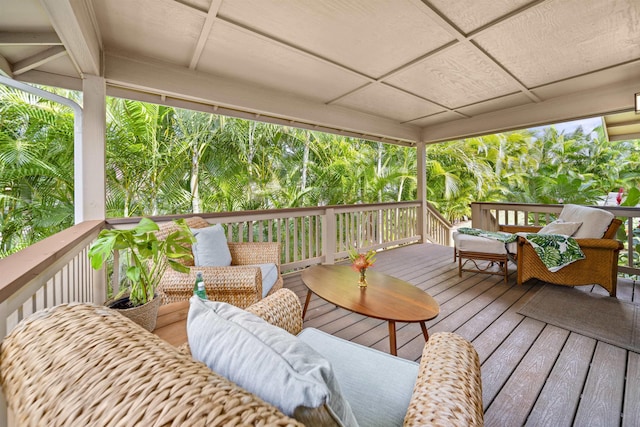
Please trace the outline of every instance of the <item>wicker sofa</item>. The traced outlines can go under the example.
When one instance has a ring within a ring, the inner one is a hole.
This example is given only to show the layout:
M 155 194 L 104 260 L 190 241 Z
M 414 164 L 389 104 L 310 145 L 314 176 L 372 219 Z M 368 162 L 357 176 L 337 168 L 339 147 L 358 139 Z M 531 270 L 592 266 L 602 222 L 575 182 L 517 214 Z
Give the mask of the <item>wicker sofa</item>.
M 267 263 L 275 263 L 278 273 L 277 278 L 267 295 L 272 294 L 282 287 L 283 280 L 279 272 L 280 262 L 280 243 L 268 242 L 227 242 L 231 255 L 231 266 L 211 267 L 195 267 L 192 259 L 184 263 L 191 268 L 188 274 L 178 272 L 172 269 L 167 269 L 163 276 L 158 289 L 164 304 L 187 300 L 192 296 L 197 271 L 202 271 L 207 293 L 211 299 L 227 302 L 241 308 L 245 308 L 262 299 L 262 276 L 261 269 L 257 265 Z M 201 217 L 190 217 L 185 220 L 189 227 L 195 229 L 205 228 L 211 225 Z M 176 223 L 169 222 L 161 225 L 156 235 L 160 239 L 165 238 L 168 234 L 177 229 Z
M 0 377 L 11 416 L 19 426 L 94 425 L 142 425 L 146 426 L 193 425 L 258 425 L 295 426 L 303 424 L 286 416 L 270 405 L 192 359 L 187 345 L 177 348 L 143 329 L 114 311 L 102 307 L 85 304 L 70 304 L 42 311 L 20 323 L 3 341 L 0 353 Z M 470 343 L 455 334 L 437 332 L 425 345 L 410 403 L 404 421 L 405 425 L 483 425 L 482 398 L 478 357 Z M 302 328 L 300 301 L 292 291 L 283 289 L 251 306 L 247 310 L 295 334 Z

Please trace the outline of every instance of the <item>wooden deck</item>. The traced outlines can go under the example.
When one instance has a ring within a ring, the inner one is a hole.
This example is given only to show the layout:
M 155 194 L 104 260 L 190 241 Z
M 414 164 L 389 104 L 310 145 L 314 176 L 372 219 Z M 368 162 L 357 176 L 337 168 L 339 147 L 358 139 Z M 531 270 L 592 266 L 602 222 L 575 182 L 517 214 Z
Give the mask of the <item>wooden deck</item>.
M 486 426 L 517 426 L 521 425 L 544 426 L 640 426 L 640 355 L 521 315 L 516 312 L 541 288 L 542 283 L 534 281 L 519 287 L 515 283 L 515 274 L 511 274 L 507 285 L 500 276 L 465 272 L 459 279 L 452 248 L 427 244 L 408 246 L 379 254 L 375 269 L 407 281 L 430 293 L 440 303 L 441 313 L 437 318 L 427 323 L 430 332 L 453 331 L 471 341 L 478 352 L 482 366 L 483 396 Z M 388 329 L 386 322 L 358 315 L 336 307 L 313 295 L 304 323 L 304 327 L 314 327 L 349 340 L 384 351 L 389 351 Z M 419 361 L 424 341 L 419 324 L 397 324 L 398 357 Z M 627 279 L 619 279 L 618 298 L 629 301 L 640 299 L 638 285 Z M 285 275 L 284 286 L 295 291 L 303 303 L 307 291 L 298 274 Z M 596 286 L 591 291 L 607 295 L 606 291 Z

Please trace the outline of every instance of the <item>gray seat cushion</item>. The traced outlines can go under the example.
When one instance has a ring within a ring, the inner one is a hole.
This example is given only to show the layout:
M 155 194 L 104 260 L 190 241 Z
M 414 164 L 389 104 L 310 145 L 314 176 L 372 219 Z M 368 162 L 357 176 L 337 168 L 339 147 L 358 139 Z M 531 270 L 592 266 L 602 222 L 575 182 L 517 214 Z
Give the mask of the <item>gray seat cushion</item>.
M 330 362 L 345 399 L 349 402 L 359 426 L 376 427 L 402 426 L 409 405 L 419 368 L 417 363 L 393 356 L 328 334 L 313 328 L 306 328 L 297 336 L 304 342 L 313 348 Z
M 262 277 L 262 298 L 265 298 L 273 287 L 278 278 L 278 269 L 275 263 L 267 263 L 265 264 L 261 264 L 255 265 L 261 269 Z

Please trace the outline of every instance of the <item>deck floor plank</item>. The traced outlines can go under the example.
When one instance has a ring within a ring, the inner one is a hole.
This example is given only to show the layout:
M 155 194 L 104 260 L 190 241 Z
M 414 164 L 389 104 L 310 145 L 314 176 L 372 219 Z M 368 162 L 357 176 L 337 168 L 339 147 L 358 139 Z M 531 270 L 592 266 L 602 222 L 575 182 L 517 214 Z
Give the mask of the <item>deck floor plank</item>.
M 477 337 L 472 342 L 478 353 L 480 360 L 481 365 L 488 359 L 520 324 L 526 318 L 517 312 L 536 292 L 527 292 L 519 299 L 503 314 Z
M 534 401 L 544 386 L 545 380 L 549 374 L 570 332 L 551 325 L 547 325 L 511 375 L 500 392 L 496 397 L 485 414 L 486 423 L 496 425 L 500 423 L 511 426 L 523 425 L 526 421 L 530 411 L 530 406 L 518 404 L 522 401 Z
M 627 354 L 626 350 L 598 341 L 596 348 L 583 392 L 583 397 L 579 404 L 574 425 L 592 425 L 596 426 L 619 425 L 621 420 L 622 407 Z
M 507 291 L 488 305 L 481 311 L 474 316 L 467 318 L 466 322 L 454 331 L 468 340 L 473 341 L 521 298 L 532 286 L 527 284 L 520 286 L 511 285 Z
M 559 427 L 572 425 L 595 348 L 596 340 L 575 333 L 571 333 L 555 365 L 540 394 L 527 421 L 527 425 L 534 426 L 555 426 Z
M 485 410 L 491 405 L 520 363 L 540 334 L 544 328 L 545 324 L 536 320 L 525 318 L 513 331 L 494 353 L 482 364 L 483 402 Z
M 626 377 L 628 382 L 625 395 L 623 411 L 623 427 L 640 426 L 640 354 L 633 352 L 628 352 L 627 372 Z

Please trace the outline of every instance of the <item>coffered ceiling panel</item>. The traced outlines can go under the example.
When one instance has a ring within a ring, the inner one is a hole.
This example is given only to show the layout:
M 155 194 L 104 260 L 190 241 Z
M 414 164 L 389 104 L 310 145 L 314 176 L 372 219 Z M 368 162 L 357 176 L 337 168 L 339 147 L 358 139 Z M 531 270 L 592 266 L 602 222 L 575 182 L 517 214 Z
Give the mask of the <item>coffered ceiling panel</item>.
M 168 0 L 138 0 L 134 1 L 126 0 L 103 0 L 94 2 L 95 11 L 106 51 L 120 52 L 163 60 L 175 64 L 188 66 L 197 39 L 204 22 L 204 16 L 193 9 L 180 5 L 173 7 L 169 14 L 166 7 L 157 7 Z
M 330 0 L 315 1 L 305 0 L 235 0 L 222 2 L 218 17 L 234 21 L 280 40 L 286 40 L 294 45 L 372 77 L 378 77 L 453 40 L 449 33 L 436 25 L 434 21 L 423 12 L 423 7 L 417 6 L 408 0 L 378 0 L 356 1 Z M 409 38 L 412 42 L 406 43 Z
M 49 18 L 39 1 L 24 0 L 19 3 L 19 7 L 4 0 L 0 5 L 0 31 L 5 32 L 14 32 L 41 31 L 52 31 L 53 29 Z
M 237 79 L 249 81 L 259 85 L 276 89 L 280 91 L 294 93 L 326 102 L 369 82 L 364 77 L 279 43 L 222 21 L 215 23 L 198 65 L 198 70 Z M 234 50 L 228 47 L 234 45 Z
M 539 4 L 508 20 L 498 24 L 482 33 L 475 39 L 477 43 L 528 87 L 534 87 L 620 64 L 640 57 L 640 1 L 632 0 L 591 1 L 579 0 L 549 0 Z
M 462 32 L 469 33 L 501 17 L 510 13 L 531 2 L 531 0 L 430 0 L 430 3 L 444 15 L 448 17 Z
M 450 108 L 456 108 L 504 95 L 519 90 L 514 82 L 492 62 L 470 47 L 463 44 L 459 44 L 426 59 L 387 79 L 389 83 Z
M 374 84 L 350 94 L 339 100 L 335 104 L 355 109 L 361 111 L 377 115 L 391 117 L 399 122 L 403 122 L 412 120 L 439 112 L 443 110 L 442 108 L 409 94 L 394 89 L 384 84 Z

